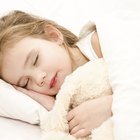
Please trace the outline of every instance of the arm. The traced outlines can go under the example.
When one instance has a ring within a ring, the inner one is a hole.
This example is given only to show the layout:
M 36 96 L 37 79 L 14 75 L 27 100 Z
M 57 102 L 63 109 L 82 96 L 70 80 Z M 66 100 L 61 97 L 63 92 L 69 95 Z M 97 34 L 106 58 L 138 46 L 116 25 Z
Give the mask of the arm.
M 93 100 L 87 101 L 83 103 L 69 112 L 67 117 L 69 122 L 70 133 L 74 136 L 78 138 L 80 137 L 84 137 L 90 134 L 92 129 L 93 129 L 99 126 L 112 115 L 111 109 L 112 103 L 112 95 L 108 95 L 110 96 L 106 96 L 98 98 Z M 90 112 L 90 114 L 88 113 L 86 112 Z
M 36 101 L 43 106 L 48 110 L 50 111 L 52 108 L 54 104 L 55 98 L 52 96 L 50 96 L 42 94 L 29 90 L 19 87 L 15 87 L 16 89 L 27 95 Z

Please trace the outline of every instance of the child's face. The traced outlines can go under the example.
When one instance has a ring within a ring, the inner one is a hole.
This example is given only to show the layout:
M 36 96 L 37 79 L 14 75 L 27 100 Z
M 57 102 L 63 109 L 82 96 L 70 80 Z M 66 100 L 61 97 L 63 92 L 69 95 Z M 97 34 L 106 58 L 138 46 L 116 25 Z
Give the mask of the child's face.
M 43 94 L 52 95 L 56 95 L 66 76 L 72 72 L 71 61 L 69 56 L 67 52 L 64 48 L 64 47 L 60 46 L 55 42 L 51 42 L 46 40 L 34 38 L 28 38 L 25 38 L 20 41 L 16 43 L 12 49 L 9 49 L 4 58 L 3 71 L 3 75 L 2 75 L 5 80 L 12 84 L 27 88 L 38 92 Z

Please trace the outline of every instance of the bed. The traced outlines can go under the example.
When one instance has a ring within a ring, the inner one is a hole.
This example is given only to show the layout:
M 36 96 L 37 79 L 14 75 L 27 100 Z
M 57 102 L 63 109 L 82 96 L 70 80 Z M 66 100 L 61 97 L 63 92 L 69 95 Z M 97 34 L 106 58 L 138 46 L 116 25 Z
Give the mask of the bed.
M 101 45 L 105 60 L 108 64 L 110 80 L 114 93 L 113 98 L 113 104 L 112 109 L 113 113 L 114 131 L 115 140 L 125 140 L 123 139 L 132 140 L 140 140 L 140 135 L 139 131 L 140 129 L 140 125 L 136 125 L 140 123 L 140 112 L 137 108 L 140 104 L 140 86 L 139 88 L 140 82 L 140 54 L 139 56 L 140 48 L 140 25 L 140 4 L 139 0 L 105 0 L 107 1 L 101 0 L 71 0 L 69 1 L 63 0 L 5 0 L 0 4 L 0 14 L 1 16 L 11 10 L 20 10 L 28 12 L 54 20 L 72 31 L 78 36 L 80 30 L 82 26 L 90 20 L 96 21 L 98 31 Z M 8 140 L 12 139 L 17 140 L 41 140 L 41 131 L 39 127 L 39 111 L 41 106 L 37 103 L 28 97 L 19 93 L 15 92 L 10 86 L 0 81 L 0 140 Z M 130 66 L 133 64 L 133 67 Z

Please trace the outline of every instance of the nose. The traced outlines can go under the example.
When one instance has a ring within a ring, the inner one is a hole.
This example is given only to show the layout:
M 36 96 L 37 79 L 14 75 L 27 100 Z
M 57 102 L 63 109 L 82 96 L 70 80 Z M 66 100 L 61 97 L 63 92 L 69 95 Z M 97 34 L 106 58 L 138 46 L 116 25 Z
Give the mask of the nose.
M 43 86 L 45 82 L 46 74 L 45 72 L 39 72 L 41 73 L 36 73 L 35 77 L 35 81 L 38 86 L 42 87 Z

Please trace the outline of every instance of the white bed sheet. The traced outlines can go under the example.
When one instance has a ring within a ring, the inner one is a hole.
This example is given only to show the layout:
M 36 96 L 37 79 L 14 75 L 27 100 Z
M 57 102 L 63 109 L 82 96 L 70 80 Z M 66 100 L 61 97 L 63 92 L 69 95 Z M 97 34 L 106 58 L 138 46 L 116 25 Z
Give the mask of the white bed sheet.
M 41 138 L 41 132 L 39 126 L 26 123 L 21 121 L 15 120 L 14 120 L 7 118 L 0 117 L 0 140 L 40 140 Z

